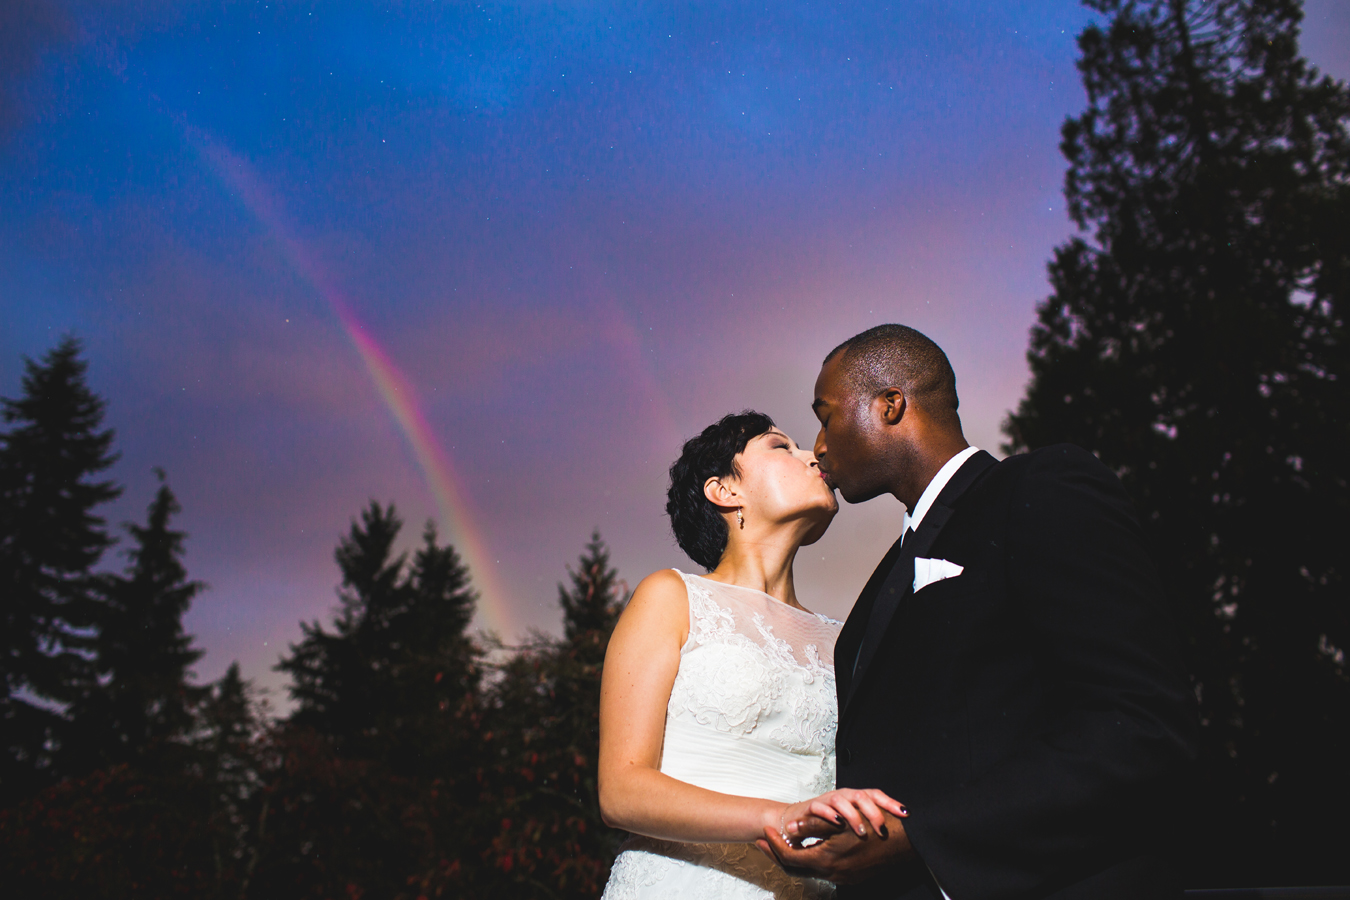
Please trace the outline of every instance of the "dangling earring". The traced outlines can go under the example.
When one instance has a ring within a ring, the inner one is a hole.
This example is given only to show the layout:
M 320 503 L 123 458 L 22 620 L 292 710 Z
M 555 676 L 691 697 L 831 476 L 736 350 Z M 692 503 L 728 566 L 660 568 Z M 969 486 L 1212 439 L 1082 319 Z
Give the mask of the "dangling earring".
M 740 529 L 743 530 L 745 525 L 744 517 L 743 515 L 742 508 L 737 508 L 736 513 Z

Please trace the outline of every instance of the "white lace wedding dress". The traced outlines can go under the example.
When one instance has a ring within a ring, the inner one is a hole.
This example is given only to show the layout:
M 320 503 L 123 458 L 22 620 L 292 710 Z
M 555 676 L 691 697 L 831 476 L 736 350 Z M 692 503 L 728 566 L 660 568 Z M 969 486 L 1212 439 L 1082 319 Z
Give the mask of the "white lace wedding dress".
M 837 711 L 832 649 L 842 623 L 788 606 L 757 590 L 728 585 L 680 572 L 689 596 L 690 627 L 667 709 L 661 771 L 681 781 L 723 793 L 789 802 L 807 799 L 834 788 Z M 805 900 L 833 896 L 829 882 L 788 876 L 751 844 L 691 844 L 634 836 L 624 843 L 614 865 L 602 900 Z

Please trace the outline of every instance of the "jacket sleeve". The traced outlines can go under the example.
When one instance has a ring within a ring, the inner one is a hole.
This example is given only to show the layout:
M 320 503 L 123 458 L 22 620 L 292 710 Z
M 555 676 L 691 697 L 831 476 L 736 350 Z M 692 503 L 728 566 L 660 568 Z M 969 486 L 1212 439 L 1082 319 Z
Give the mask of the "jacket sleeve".
M 1196 754 L 1194 701 L 1162 589 L 1131 506 L 1117 478 L 1090 453 L 1063 444 L 1036 453 L 1012 491 L 1005 534 L 1009 596 L 1025 626 L 1021 632 L 1049 678 L 1054 699 L 1045 727 L 979 778 L 916 810 L 905 827 L 914 845 L 951 899 L 964 900 L 1038 894 L 1077 880 L 1116 861 L 1147 851 L 1150 823 L 1158 823 L 1167 790 Z

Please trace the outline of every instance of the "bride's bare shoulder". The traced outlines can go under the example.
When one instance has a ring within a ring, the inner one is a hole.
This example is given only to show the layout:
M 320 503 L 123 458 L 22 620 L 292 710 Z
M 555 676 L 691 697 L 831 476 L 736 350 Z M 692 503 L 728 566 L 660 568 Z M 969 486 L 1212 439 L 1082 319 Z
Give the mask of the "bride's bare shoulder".
M 635 597 L 638 592 L 668 594 L 677 594 L 682 598 L 685 594 L 686 590 L 683 578 L 679 572 L 672 568 L 665 568 L 652 573 L 645 577 L 639 584 L 635 592 Z
M 642 627 L 659 622 L 672 627 L 687 628 L 689 610 L 686 586 L 680 574 L 675 569 L 663 569 L 648 575 L 637 586 L 620 620 L 620 626 Z
M 679 572 L 673 569 L 662 569 L 648 575 L 639 583 L 628 605 L 630 609 L 636 604 L 643 606 L 654 606 L 659 607 L 674 606 L 687 611 L 687 590 L 683 579 Z

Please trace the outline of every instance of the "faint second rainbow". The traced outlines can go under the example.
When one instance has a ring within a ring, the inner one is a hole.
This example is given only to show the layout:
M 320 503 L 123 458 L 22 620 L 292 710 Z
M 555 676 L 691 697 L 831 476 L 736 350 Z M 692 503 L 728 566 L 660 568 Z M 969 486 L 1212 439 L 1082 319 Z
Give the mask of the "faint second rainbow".
M 331 279 L 316 263 L 308 248 L 292 234 L 272 197 L 253 174 L 246 162 L 193 129 L 188 138 L 254 217 L 267 228 L 282 249 L 289 263 L 331 307 L 374 383 L 380 397 L 406 439 L 434 499 L 441 522 L 468 567 L 479 593 L 478 611 L 483 625 L 508 642 L 516 636 L 514 620 L 497 572 L 497 565 L 484 540 L 471 504 L 451 460 L 438 441 L 417 400 L 416 393 L 391 358 L 358 319 Z

